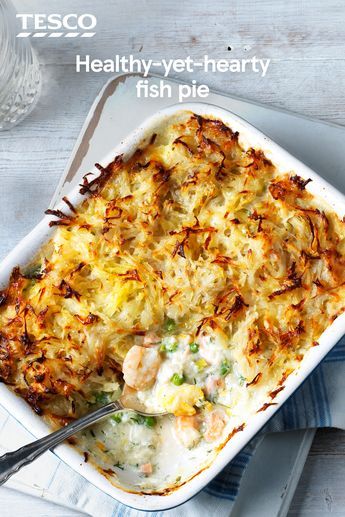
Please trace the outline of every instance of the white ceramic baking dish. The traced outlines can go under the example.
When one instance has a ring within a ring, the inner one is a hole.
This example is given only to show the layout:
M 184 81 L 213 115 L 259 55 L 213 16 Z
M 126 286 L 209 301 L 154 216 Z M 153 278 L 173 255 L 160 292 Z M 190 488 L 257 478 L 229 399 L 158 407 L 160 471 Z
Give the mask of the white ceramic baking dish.
M 257 413 L 247 421 L 244 430 L 235 434 L 220 451 L 210 466 L 200 472 L 200 465 L 195 465 L 195 476 L 175 490 L 168 491 L 163 495 L 150 495 L 129 492 L 112 484 L 91 464 L 83 462 L 83 456 L 75 449 L 69 445 L 61 445 L 54 450 L 55 454 L 96 486 L 119 501 L 134 508 L 151 511 L 168 509 L 183 503 L 197 493 L 219 473 L 253 437 L 301 384 L 345 333 L 345 314 L 341 314 L 319 339 L 319 346 L 310 349 L 295 372 L 289 376 L 285 383 L 285 389 L 279 393 L 275 400 L 276 405 L 271 405 L 264 411 Z M 239 141 L 244 148 L 253 147 L 260 148 L 282 173 L 292 171 L 306 179 L 310 177 L 313 181 L 307 187 L 311 192 L 323 198 L 342 218 L 345 214 L 345 197 L 314 172 L 244 120 L 230 112 L 219 107 L 204 103 L 181 103 L 162 110 L 143 122 L 138 128 L 114 148 L 112 152 L 99 161 L 104 167 L 113 160 L 116 155 L 123 153 L 125 158 L 131 155 L 141 142 L 152 135 L 155 130 L 172 115 L 181 110 L 189 110 L 201 115 L 214 117 L 220 119 L 240 134 Z M 49 227 L 50 216 L 45 216 L 42 220 L 14 249 L 0 265 L 0 288 L 6 286 L 13 267 L 27 265 L 40 247 L 51 235 L 54 230 Z M 41 437 L 51 431 L 43 420 L 35 414 L 25 401 L 15 394 L 5 384 L 0 384 L 0 402 L 10 413 L 36 437 Z M 83 199 L 77 187 L 67 195 L 69 200 L 75 205 Z M 66 206 L 62 203 L 56 207 L 66 210 Z M 97 176 L 100 172 L 95 168 L 92 172 Z

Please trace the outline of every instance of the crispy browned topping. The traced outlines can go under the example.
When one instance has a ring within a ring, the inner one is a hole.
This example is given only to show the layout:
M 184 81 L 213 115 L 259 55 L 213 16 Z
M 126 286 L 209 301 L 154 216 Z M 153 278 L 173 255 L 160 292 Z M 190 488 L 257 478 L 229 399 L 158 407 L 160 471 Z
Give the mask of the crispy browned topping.
M 0 377 L 29 402 L 35 410 L 62 419 L 74 418 L 86 409 L 103 382 L 113 382 L 128 349 L 149 330 L 160 328 L 166 318 L 173 318 L 180 328 L 195 336 L 218 332 L 234 351 L 234 356 L 249 382 L 244 387 L 250 390 L 276 380 L 275 385 L 297 365 L 307 348 L 317 341 L 324 330 L 344 308 L 345 262 L 345 225 L 330 208 L 310 194 L 306 187 L 309 181 L 294 173 L 281 175 L 260 149 L 242 149 L 237 133 L 220 121 L 185 113 L 152 137 L 148 145 L 139 150 L 126 162 L 119 156 L 105 168 L 98 164 L 99 176 L 85 175 L 79 192 L 88 196 L 78 208 L 64 198 L 68 211 L 46 210 L 54 219 L 50 224 L 58 227 L 50 243 L 42 249 L 35 270 L 22 272 L 15 267 L 7 288 L 0 292 Z M 279 392 L 271 389 L 271 399 Z

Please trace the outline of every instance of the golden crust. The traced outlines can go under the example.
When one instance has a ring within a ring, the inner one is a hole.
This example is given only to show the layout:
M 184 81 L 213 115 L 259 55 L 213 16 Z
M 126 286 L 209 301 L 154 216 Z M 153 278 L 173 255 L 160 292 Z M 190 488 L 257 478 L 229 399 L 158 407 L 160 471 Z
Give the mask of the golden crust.
M 83 412 L 98 390 L 113 389 L 125 352 L 149 330 L 159 328 L 166 317 L 175 319 L 180 327 L 195 335 L 217 328 L 235 351 L 236 359 L 251 381 L 246 385 L 252 389 L 273 376 L 278 381 L 291 365 L 297 363 L 330 323 L 344 308 L 345 256 L 345 225 L 330 208 L 306 190 L 307 181 L 292 173 L 281 174 L 260 150 L 241 148 L 236 134 L 221 122 L 185 112 L 151 138 L 151 142 L 125 163 L 119 156 L 93 180 L 86 176 L 80 192 L 89 195 L 77 209 L 65 198 L 68 212 L 48 211 L 57 218 L 50 223 L 58 227 L 52 239 L 40 252 L 38 271 L 14 270 L 8 286 L 0 295 L 0 377 L 29 402 L 38 413 L 44 411 L 61 418 L 69 418 Z

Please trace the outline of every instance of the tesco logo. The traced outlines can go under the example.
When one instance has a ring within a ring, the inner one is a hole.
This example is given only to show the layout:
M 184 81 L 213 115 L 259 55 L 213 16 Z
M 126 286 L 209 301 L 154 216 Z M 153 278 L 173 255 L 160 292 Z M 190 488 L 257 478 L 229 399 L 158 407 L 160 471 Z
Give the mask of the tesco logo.
M 96 16 L 89 14 L 82 14 L 80 15 L 72 13 L 67 15 L 55 14 L 16 14 L 17 19 L 19 19 L 21 24 L 21 31 L 16 36 L 21 38 L 26 37 L 56 37 L 93 37 L 96 33 L 93 31 L 97 24 Z

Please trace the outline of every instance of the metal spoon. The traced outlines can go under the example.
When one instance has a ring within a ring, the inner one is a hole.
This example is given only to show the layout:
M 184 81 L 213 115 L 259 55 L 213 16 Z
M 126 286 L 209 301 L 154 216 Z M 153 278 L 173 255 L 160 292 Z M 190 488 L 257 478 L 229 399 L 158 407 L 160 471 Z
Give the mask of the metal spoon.
M 74 421 L 62 428 L 42 438 L 28 444 L 15 451 L 7 453 L 0 457 L 0 485 L 4 484 L 13 474 L 19 471 L 22 467 L 31 463 L 45 452 L 54 448 L 62 442 L 73 435 L 107 416 L 119 411 L 126 410 L 132 410 L 143 416 L 163 416 L 168 413 L 149 413 L 143 410 L 143 406 L 136 397 L 134 391 L 127 386 L 119 400 L 110 403 Z

